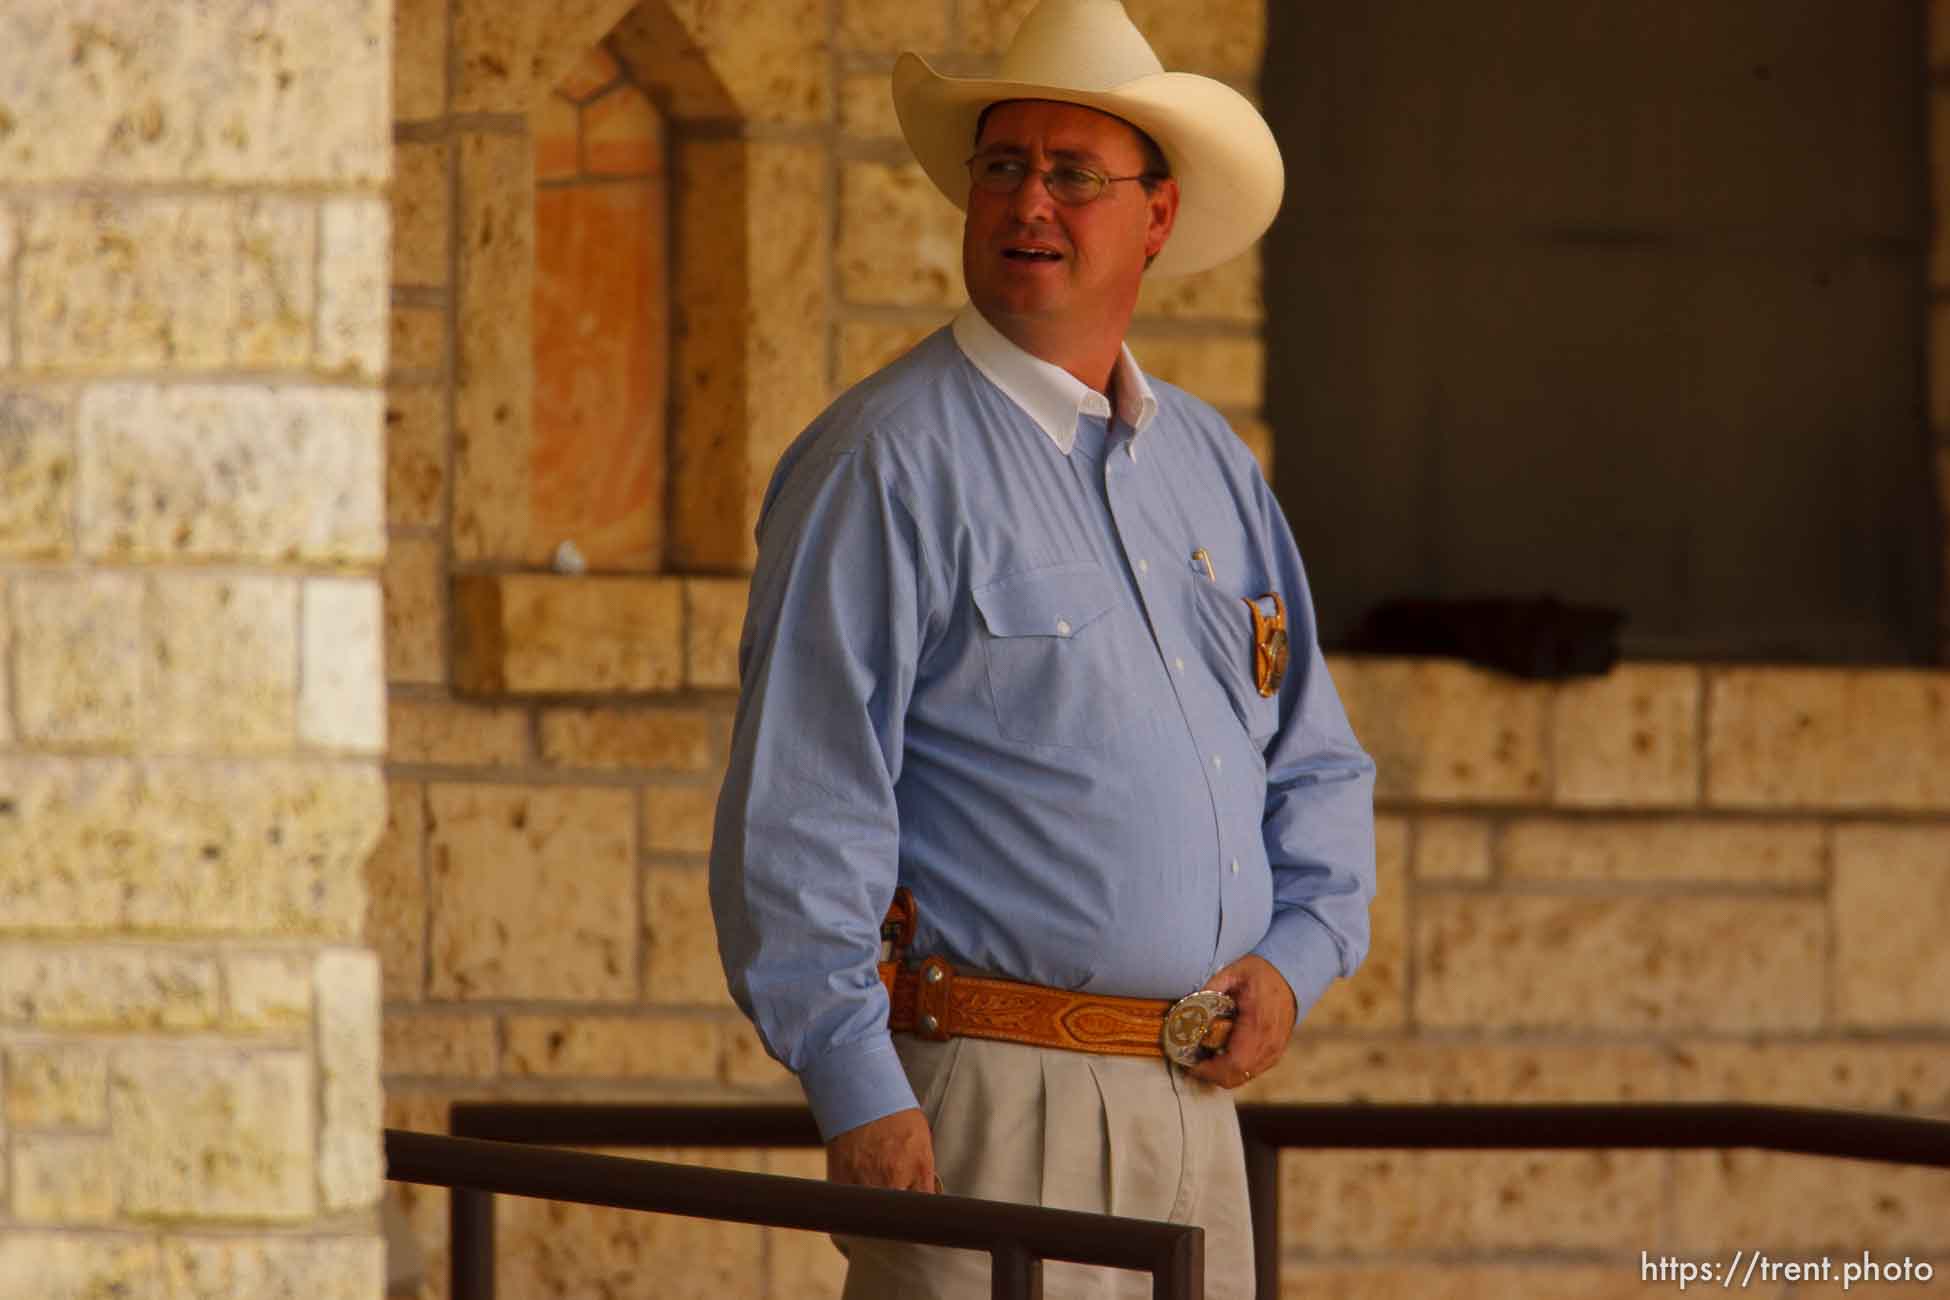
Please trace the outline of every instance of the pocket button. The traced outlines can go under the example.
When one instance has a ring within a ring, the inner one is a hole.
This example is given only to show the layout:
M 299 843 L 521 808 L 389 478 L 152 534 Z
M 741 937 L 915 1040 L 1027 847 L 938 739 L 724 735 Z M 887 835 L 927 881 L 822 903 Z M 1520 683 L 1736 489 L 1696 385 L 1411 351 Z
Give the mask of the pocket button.
M 1066 619 L 1059 619 L 1056 624 L 1056 630 L 1059 637 L 1068 637 L 1072 630 L 1071 625 Z

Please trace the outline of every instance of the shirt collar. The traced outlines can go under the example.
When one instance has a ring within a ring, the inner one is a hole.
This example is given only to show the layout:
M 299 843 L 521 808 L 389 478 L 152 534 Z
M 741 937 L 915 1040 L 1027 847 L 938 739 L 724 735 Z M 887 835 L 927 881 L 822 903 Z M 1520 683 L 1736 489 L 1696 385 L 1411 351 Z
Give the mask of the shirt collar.
M 952 322 L 952 333 L 958 346 L 976 368 L 1033 419 L 1066 456 L 1074 446 L 1077 420 L 1083 415 L 1110 416 L 1110 401 L 1062 368 L 1031 355 L 1005 337 L 971 304 L 963 309 Z M 1127 346 L 1121 346 L 1114 373 L 1113 391 L 1118 394 L 1117 416 L 1133 429 L 1134 435 L 1143 431 L 1157 413 L 1158 401 Z

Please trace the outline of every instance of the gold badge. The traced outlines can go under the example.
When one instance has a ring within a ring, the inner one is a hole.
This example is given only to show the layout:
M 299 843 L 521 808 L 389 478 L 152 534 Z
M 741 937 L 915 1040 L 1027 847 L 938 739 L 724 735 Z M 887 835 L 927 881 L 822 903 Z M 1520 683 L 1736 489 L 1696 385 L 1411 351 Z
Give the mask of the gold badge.
M 1245 601 L 1252 613 L 1255 674 L 1256 685 L 1260 696 L 1269 698 L 1277 694 L 1284 679 L 1289 659 L 1289 645 L 1283 601 L 1277 592 L 1270 592 Z M 1272 601 L 1274 613 L 1269 617 L 1262 611 L 1262 602 Z

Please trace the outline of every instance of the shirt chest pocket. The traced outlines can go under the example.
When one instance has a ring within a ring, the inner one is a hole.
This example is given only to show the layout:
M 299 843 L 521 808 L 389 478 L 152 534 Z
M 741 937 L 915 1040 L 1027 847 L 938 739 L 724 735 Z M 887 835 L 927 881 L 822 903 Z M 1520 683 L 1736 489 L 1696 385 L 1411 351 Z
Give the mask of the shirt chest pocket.
M 1098 565 L 1063 565 L 1016 574 L 972 591 L 985 630 L 984 647 L 997 724 L 1003 737 L 1025 743 L 1083 748 L 1101 745 L 1120 725 L 1129 647 L 1120 643 L 1119 624 L 1123 622 L 1116 581 Z
M 1192 583 L 1201 653 L 1226 695 L 1240 723 L 1254 744 L 1262 747 L 1279 726 L 1278 698 L 1260 695 L 1255 665 L 1253 616 L 1247 601 L 1226 591 L 1215 582 L 1201 578 Z

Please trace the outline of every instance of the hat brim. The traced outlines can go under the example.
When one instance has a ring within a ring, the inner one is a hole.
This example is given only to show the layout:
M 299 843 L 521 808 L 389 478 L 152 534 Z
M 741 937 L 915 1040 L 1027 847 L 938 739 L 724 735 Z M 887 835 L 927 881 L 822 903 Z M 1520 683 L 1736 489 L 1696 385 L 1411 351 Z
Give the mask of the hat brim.
M 958 207 L 965 209 L 969 184 L 965 163 L 972 151 L 977 122 L 986 106 L 1006 100 L 1031 99 L 1073 103 L 1122 118 L 1149 134 L 1164 152 L 1180 187 L 1180 202 L 1173 232 L 1149 271 L 1156 276 L 1184 275 L 1211 268 L 1243 252 L 1269 228 L 1284 194 L 1284 168 L 1272 133 L 1250 102 L 1226 84 L 1194 74 L 1164 72 L 1138 78 L 1106 90 L 1092 91 L 1000 80 L 946 77 L 936 73 L 920 56 L 907 52 L 896 63 L 891 84 L 896 114 L 911 151 L 937 188 Z

